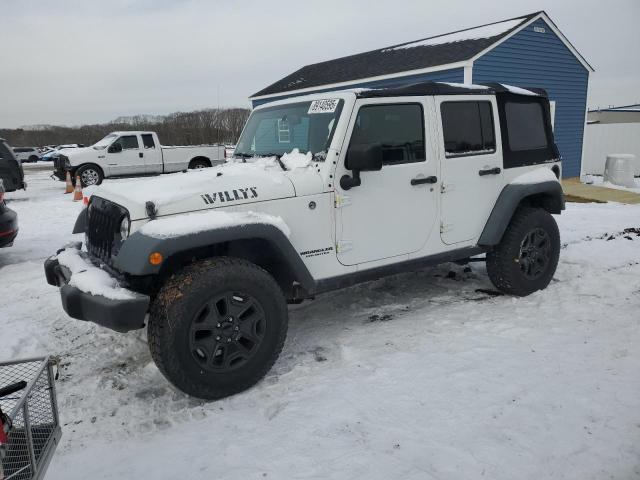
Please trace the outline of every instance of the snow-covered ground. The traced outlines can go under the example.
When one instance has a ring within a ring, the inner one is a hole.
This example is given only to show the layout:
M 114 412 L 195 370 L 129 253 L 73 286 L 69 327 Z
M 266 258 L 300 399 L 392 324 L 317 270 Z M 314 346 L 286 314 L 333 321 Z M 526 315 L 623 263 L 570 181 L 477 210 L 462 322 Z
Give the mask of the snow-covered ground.
M 250 391 L 210 404 L 189 398 L 170 387 L 151 361 L 142 331 L 123 335 L 68 318 L 61 309 L 58 290 L 45 284 L 42 260 L 74 237 L 70 232 L 80 205 L 63 194 L 65 184 L 48 179 L 48 172 L 27 169 L 28 192 L 8 193 L 9 206 L 18 212 L 21 230 L 13 248 L 0 250 L 0 359 L 57 353 L 63 362 L 57 387 L 64 434 L 47 478 L 53 479 L 206 479 L 223 478 L 392 479 L 627 479 L 640 477 L 640 238 L 636 233 L 621 234 L 625 228 L 640 226 L 640 207 L 609 204 L 570 204 L 559 220 L 563 245 L 559 268 L 549 289 L 524 298 L 492 296 L 477 289 L 493 289 L 480 262 L 470 267 L 447 265 L 392 277 L 323 296 L 291 309 L 289 336 L 282 356 L 265 379 Z
M 610 182 L 605 182 L 603 176 L 587 175 L 585 183 L 603 187 L 627 191 L 640 194 L 640 179 L 634 177 L 634 181 L 636 185 L 635 187 L 627 187 L 619 185 L 614 184 Z

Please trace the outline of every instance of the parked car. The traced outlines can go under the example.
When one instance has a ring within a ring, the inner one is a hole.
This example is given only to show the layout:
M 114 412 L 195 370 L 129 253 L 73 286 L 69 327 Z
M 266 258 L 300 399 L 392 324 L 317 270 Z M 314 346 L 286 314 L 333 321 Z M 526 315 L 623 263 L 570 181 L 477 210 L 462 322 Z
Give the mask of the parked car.
M 24 180 L 24 173 L 21 163 L 17 160 L 13 151 L 4 139 L 0 138 L 0 177 L 3 181 L 5 190 L 9 192 L 19 189 L 26 189 L 26 183 Z
M 559 152 L 554 142 L 548 97 L 543 91 L 510 88 L 425 82 L 405 87 L 323 93 L 277 101 L 253 109 L 229 163 L 198 174 L 142 180 L 134 189 L 127 183 L 114 183 L 98 188 L 76 222 L 75 233 L 85 233 L 86 251 L 78 245 L 61 250 L 44 263 L 48 283 L 60 286 L 63 307 L 70 316 L 122 332 L 147 327 L 151 355 L 165 377 L 183 392 L 212 400 L 239 392 L 258 382 L 273 365 L 285 342 L 288 320 L 287 303 L 298 303 L 318 294 L 386 276 L 450 261 L 467 262 L 470 257 L 485 254 L 487 273 L 496 288 L 509 295 L 522 296 L 547 288 L 555 272 L 560 252 L 560 235 L 553 215 L 564 210 Z M 87 280 L 104 277 L 98 286 Z
M 0 248 L 12 246 L 18 232 L 18 224 L 16 212 L 7 207 L 5 201 L 5 189 L 3 180 L 0 178 Z
M 33 163 L 37 162 L 41 157 L 39 150 L 35 147 L 13 147 L 13 151 L 18 161 L 22 163 L 28 162 Z
M 81 144 L 68 144 L 66 145 L 61 145 L 54 147 L 56 148 L 51 148 L 41 155 L 41 161 L 52 161 L 59 156 L 61 151 L 69 149 L 75 149 L 85 147 Z
M 120 131 L 111 133 L 91 147 L 61 151 L 59 156 L 54 159 L 54 175 L 61 180 L 65 180 L 67 171 L 71 171 L 72 177 L 79 176 L 83 186 L 100 184 L 104 178 L 121 176 L 146 175 L 177 172 L 188 169 L 201 169 L 225 162 L 224 145 L 192 146 L 162 146 L 155 132 L 146 131 Z
M 42 155 L 41 160 L 42 161 L 53 161 L 59 154 L 58 150 L 53 149 L 47 152 Z

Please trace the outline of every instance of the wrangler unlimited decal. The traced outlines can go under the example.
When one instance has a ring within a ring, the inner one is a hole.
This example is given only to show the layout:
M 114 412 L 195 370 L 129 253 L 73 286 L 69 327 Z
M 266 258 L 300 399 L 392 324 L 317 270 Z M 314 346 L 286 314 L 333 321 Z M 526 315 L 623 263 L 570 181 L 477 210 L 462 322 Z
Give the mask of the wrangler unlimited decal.
M 332 246 L 328 247 L 319 249 L 303 251 L 304 252 L 299 252 L 300 255 L 306 258 L 312 257 L 329 254 L 334 248 Z
M 213 204 L 217 201 L 222 202 L 229 202 L 241 200 L 258 198 L 257 187 L 247 187 L 245 188 L 240 188 L 227 191 L 216 192 L 200 195 L 205 204 Z

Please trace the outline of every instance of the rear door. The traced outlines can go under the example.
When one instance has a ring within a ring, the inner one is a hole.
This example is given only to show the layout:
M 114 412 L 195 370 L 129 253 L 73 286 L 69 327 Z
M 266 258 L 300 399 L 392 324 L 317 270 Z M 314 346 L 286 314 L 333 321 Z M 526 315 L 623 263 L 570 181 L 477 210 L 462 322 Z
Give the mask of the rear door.
M 503 183 L 503 162 L 496 102 L 494 96 L 468 96 L 444 96 L 436 98 L 436 108 L 440 118 L 440 153 L 442 184 L 440 232 L 442 240 L 445 244 L 451 245 L 476 239 L 479 237 L 501 191 Z
M 159 144 L 157 144 L 152 133 L 145 133 L 141 135 L 143 155 L 146 173 L 162 173 L 163 169 L 162 160 L 162 152 Z
M 109 148 L 107 154 L 107 163 L 112 175 L 127 175 L 145 173 L 144 152 L 141 147 L 141 143 L 138 135 L 133 134 L 131 135 L 121 135 Z M 122 147 L 121 151 L 113 151 L 113 147 L 118 143 Z

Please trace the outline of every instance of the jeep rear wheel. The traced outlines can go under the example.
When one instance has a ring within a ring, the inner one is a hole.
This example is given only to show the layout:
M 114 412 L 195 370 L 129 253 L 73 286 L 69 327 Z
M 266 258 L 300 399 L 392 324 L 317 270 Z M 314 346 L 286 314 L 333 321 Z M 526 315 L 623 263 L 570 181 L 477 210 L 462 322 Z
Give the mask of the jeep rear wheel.
M 217 399 L 245 390 L 259 381 L 269 370 L 281 352 L 286 336 L 288 321 L 286 301 L 277 283 L 265 270 L 245 260 L 226 257 L 221 257 L 192 264 L 170 278 L 162 288 L 152 306 L 148 329 L 149 344 L 152 356 L 159 369 L 172 384 L 187 394 L 204 399 Z
M 545 210 L 527 207 L 518 209 L 514 215 L 500 243 L 493 250 L 487 254 L 487 270 L 492 283 L 500 290 L 512 295 L 525 296 L 547 287 L 552 278 L 557 266 L 560 248 L 560 239 L 557 224 L 551 215 Z

